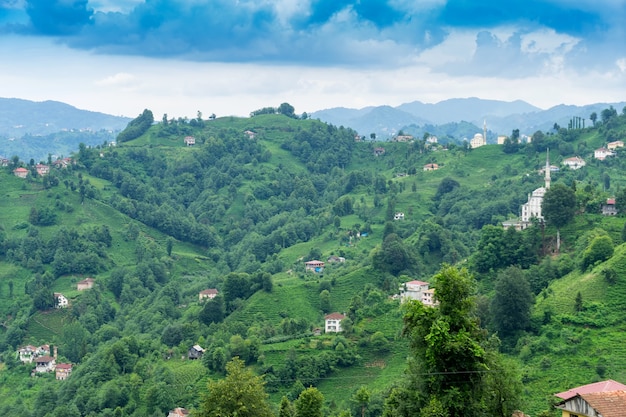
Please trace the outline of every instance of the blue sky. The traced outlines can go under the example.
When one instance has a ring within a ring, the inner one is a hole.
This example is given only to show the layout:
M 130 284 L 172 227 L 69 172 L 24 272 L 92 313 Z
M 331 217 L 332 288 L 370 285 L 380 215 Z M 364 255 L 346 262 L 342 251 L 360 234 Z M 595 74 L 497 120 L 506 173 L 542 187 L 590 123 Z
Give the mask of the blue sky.
M 195 112 L 244 115 L 257 108 L 289 102 L 300 112 L 339 106 L 395 105 L 412 101 L 435 102 L 454 97 L 475 97 L 506 100 L 523 99 L 544 109 L 557 104 L 582 104 L 620 101 L 626 97 L 626 0 L 421 0 L 0 0 L 0 97 L 16 97 L 37 100 L 58 100 L 86 109 L 136 117 L 144 108 L 174 116 L 195 116 Z

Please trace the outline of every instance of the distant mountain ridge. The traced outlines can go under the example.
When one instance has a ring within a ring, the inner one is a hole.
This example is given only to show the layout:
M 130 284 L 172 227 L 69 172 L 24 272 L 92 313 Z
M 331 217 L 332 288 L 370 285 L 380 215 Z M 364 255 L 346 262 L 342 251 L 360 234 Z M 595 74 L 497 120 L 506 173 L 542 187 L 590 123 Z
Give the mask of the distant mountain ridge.
M 76 150 L 78 143 L 82 142 L 88 145 L 94 145 L 101 144 L 103 140 L 114 140 L 116 134 L 126 126 L 131 119 L 126 117 L 115 116 L 97 112 L 82 110 L 65 103 L 54 101 L 37 102 L 28 100 L 13 98 L 0 98 L 0 155 L 9 157 L 13 155 L 17 155 L 24 160 L 32 158 L 39 160 L 46 157 L 49 152 L 54 155 L 67 154 L 71 150 Z
M 401 130 L 420 131 L 419 127 L 458 124 L 464 128 L 460 131 L 449 133 L 457 139 L 462 139 L 467 133 L 467 123 L 474 124 L 476 133 L 481 131 L 484 122 L 492 137 L 496 135 L 510 135 L 513 129 L 519 129 L 522 134 L 531 135 L 538 130 L 549 131 L 556 123 L 564 128 L 573 116 L 585 118 L 590 125 L 589 115 L 595 111 L 599 116 L 601 111 L 611 105 L 620 112 L 626 102 L 612 103 L 599 103 L 582 106 L 560 104 L 545 111 L 522 100 L 509 101 L 489 100 L 472 97 L 473 98 L 457 98 L 446 100 L 433 104 L 416 101 L 402 104 L 396 107 L 386 106 L 366 107 L 361 109 L 333 108 L 313 112 L 310 116 L 335 125 L 341 125 L 355 129 L 360 134 L 368 138 L 374 132 L 379 140 L 385 140 Z

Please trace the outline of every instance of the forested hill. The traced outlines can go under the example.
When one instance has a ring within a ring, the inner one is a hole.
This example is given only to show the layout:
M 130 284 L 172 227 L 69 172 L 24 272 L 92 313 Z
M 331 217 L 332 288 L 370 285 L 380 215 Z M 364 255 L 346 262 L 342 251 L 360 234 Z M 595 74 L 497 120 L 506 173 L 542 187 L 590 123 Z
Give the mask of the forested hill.
M 407 356 L 419 358 L 420 344 L 401 336 L 403 311 L 394 296 L 406 281 L 420 280 L 438 284 L 431 278 L 446 264 L 469 268 L 458 276 L 478 291 L 462 305 L 491 333 L 498 333 L 511 376 L 475 378 L 489 396 L 498 384 L 509 389 L 505 408 L 520 408 L 534 415 L 548 408 L 551 394 L 586 382 L 590 366 L 599 377 L 623 378 L 621 350 L 603 350 L 591 339 L 601 332 L 607 347 L 623 322 L 616 301 L 625 285 L 623 217 L 600 216 L 601 204 L 615 195 L 619 210 L 626 212 L 626 155 L 621 148 L 604 162 L 592 158 L 595 149 L 626 136 L 626 115 L 611 108 L 597 116 L 596 127 L 562 129 L 553 135 L 536 131 L 530 144 L 519 143 L 515 130 L 504 146 L 490 145 L 471 150 L 464 146 L 428 144 L 422 139 L 398 144 L 364 141 L 351 129 L 295 117 L 292 110 L 283 114 L 259 111 L 253 117 L 155 121 L 148 109 L 119 134 L 117 145 L 79 146 L 67 168 L 52 168 L 50 174 L 39 177 L 35 166 L 12 159 L 0 173 L 4 198 L 0 200 L 0 380 L 0 414 L 34 416 L 161 416 L 174 407 L 203 410 L 208 381 L 222 379 L 229 359 L 238 357 L 263 379 L 275 414 L 283 396 L 292 402 L 311 385 L 324 395 L 324 415 L 382 415 L 383 408 L 403 416 L 422 408 L 429 397 L 406 396 L 416 379 L 404 378 Z M 561 169 L 552 173 L 552 202 L 575 201 L 570 218 L 546 216 L 548 224 L 519 231 L 501 229 L 500 222 L 516 216 L 530 193 L 543 184 L 548 147 L 551 164 Z M 30 376 L 35 364 L 22 364 L 15 356 L 18 348 L 28 345 L 57 347 L 57 363 L 73 363 L 73 372 L 66 381 L 55 380 L 53 373 Z M 471 320 L 465 323 L 494 366 L 501 366 L 496 343 Z M 341 335 L 323 333 L 325 315 L 336 311 L 346 315 Z M 566 359 L 589 363 L 567 373 L 567 382 L 555 379 Z M 563 167 L 562 161 L 577 154 L 588 163 L 579 171 Z M 201 360 L 188 360 L 188 350 L 196 344 L 205 349 Z M 477 407 L 495 407 L 494 396 L 471 399 Z M 305 260 L 325 261 L 323 271 L 306 271 Z M 79 291 L 76 284 L 88 276 L 96 280 L 93 289 Z M 70 300 L 67 308 L 54 308 L 59 293 Z M 12 174 L 19 164 L 30 172 L 25 180 Z M 207 301 L 200 296 L 205 289 L 217 289 L 218 296 Z M 501 300 L 522 282 L 508 298 L 512 311 Z M 438 274 L 441 283 L 456 274 Z M 603 359 L 599 365 L 587 358 L 593 355 Z M 557 254 L 557 225 L 562 245 Z M 563 347 L 576 339 L 576 350 Z M 582 294 L 574 301 L 573 287 Z

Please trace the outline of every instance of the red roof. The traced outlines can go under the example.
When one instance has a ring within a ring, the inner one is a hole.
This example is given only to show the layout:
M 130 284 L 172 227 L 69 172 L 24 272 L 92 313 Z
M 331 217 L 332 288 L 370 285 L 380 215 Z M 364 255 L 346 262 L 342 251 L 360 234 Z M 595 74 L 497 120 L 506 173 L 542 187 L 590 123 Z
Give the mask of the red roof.
M 615 198 L 608 198 L 606 204 L 609 205 L 613 205 L 617 204 L 615 202 Z
M 606 380 L 574 388 L 554 395 L 558 397 L 567 400 L 574 397 L 579 394 L 581 395 L 586 394 L 603 392 L 618 391 L 626 391 L 626 385 L 620 383 L 613 380 Z
M 327 320 L 343 320 L 346 316 L 340 313 L 332 313 L 325 316 L 326 321 Z
M 49 356 L 42 356 L 35 359 L 36 363 L 47 363 L 51 362 L 55 360 L 53 357 Z
M 218 294 L 218 290 L 216 289 L 207 289 L 200 291 L 200 294 L 207 295 L 216 295 Z
M 57 370 L 71 370 L 73 365 L 72 364 L 64 363 L 59 363 L 61 364 L 57 364 L 56 367 Z
M 429 285 L 429 283 L 417 280 L 413 280 L 413 281 L 408 282 L 405 284 L 416 285 Z
M 626 391 L 611 391 L 609 392 L 599 392 L 580 395 L 582 398 L 600 414 L 604 417 L 623 417 L 626 409 Z
M 28 172 L 28 170 L 22 167 L 19 167 L 17 168 L 12 172 Z

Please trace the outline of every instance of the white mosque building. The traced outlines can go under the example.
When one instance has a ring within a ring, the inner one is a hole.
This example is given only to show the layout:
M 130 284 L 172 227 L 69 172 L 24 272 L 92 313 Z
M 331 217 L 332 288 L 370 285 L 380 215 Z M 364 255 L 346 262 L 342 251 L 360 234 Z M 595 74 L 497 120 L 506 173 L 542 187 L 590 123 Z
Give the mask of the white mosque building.
M 532 224 L 532 219 L 536 219 L 543 222 L 542 208 L 543 200 L 546 192 L 550 187 L 551 182 L 549 158 L 549 150 L 548 152 L 546 162 L 544 179 L 545 183 L 544 187 L 540 187 L 536 189 L 530 194 L 528 196 L 528 201 L 521 206 L 521 218 L 517 221 L 508 221 L 502 223 L 505 228 L 514 227 L 518 230 L 524 230 Z
M 487 144 L 486 140 L 487 136 L 486 120 L 485 119 L 483 126 L 483 133 L 476 133 L 472 139 L 470 141 L 470 148 L 472 149 L 477 148 L 483 146 Z

